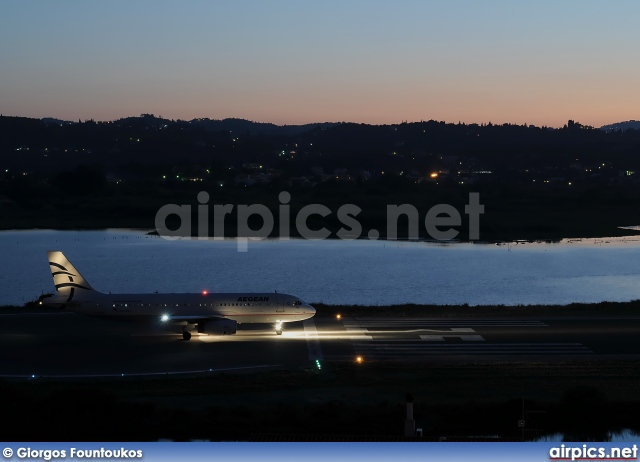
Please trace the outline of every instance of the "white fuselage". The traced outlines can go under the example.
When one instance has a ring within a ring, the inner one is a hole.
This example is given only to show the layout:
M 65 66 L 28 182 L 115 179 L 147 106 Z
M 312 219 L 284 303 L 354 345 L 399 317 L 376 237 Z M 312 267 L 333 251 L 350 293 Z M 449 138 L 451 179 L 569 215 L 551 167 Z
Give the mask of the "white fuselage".
M 44 304 L 61 307 L 68 310 L 88 315 L 101 316 L 132 320 L 152 320 L 197 322 L 204 318 L 225 318 L 241 323 L 282 323 L 305 320 L 315 315 L 315 309 L 294 296 L 276 293 L 209 293 L 195 294 L 191 293 L 177 294 L 106 294 L 93 291 L 87 293 L 79 294 L 69 301 L 66 296 L 56 296 L 45 299 Z

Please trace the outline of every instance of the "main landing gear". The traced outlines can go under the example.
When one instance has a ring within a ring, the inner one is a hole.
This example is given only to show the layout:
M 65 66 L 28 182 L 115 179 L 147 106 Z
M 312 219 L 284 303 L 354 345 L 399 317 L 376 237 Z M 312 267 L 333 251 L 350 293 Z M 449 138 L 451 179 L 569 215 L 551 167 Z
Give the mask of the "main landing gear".
M 282 335 L 282 322 L 276 322 L 275 329 L 276 334 L 278 335 Z
M 189 331 L 185 330 L 184 329 L 182 333 L 183 339 L 183 340 L 188 341 L 190 340 L 192 335 L 191 334 Z

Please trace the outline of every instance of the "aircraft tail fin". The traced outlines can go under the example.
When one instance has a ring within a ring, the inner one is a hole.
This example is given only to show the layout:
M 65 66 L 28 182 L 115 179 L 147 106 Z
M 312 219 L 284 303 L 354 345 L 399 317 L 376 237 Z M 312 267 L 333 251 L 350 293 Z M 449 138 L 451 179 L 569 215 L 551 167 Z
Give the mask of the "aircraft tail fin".
M 94 290 L 89 283 L 76 269 L 69 261 L 61 251 L 48 251 L 47 255 L 56 291 L 58 295 L 67 295 L 70 302 L 77 291 L 88 292 Z

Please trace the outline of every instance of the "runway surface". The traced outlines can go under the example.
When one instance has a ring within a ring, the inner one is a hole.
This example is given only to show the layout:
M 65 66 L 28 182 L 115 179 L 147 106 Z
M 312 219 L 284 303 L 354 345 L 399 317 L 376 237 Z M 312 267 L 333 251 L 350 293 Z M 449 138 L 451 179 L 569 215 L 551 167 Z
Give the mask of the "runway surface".
M 347 318 L 339 319 L 321 317 L 286 325 L 283 336 L 277 336 L 270 325 L 242 325 L 235 336 L 202 336 L 195 334 L 190 342 L 183 341 L 180 335 L 156 330 L 147 326 L 60 312 L 40 314 L 0 314 L 0 377 L 83 377 L 176 375 L 227 371 L 231 372 L 267 370 L 271 368 L 289 368 L 310 367 L 316 361 L 354 361 L 358 355 L 365 361 L 410 361 L 414 362 L 503 360 L 510 361 L 550 361 L 580 359 L 640 359 L 640 317 L 611 317 L 522 319 L 454 318 Z

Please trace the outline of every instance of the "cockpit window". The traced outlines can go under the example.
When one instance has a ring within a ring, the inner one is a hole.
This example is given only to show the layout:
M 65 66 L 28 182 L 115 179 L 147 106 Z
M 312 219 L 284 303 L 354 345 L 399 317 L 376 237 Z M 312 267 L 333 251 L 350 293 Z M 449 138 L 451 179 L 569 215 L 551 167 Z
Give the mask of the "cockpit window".
M 295 306 L 297 306 L 302 305 L 302 301 L 296 300 L 298 301 L 294 301 L 293 304 Z

